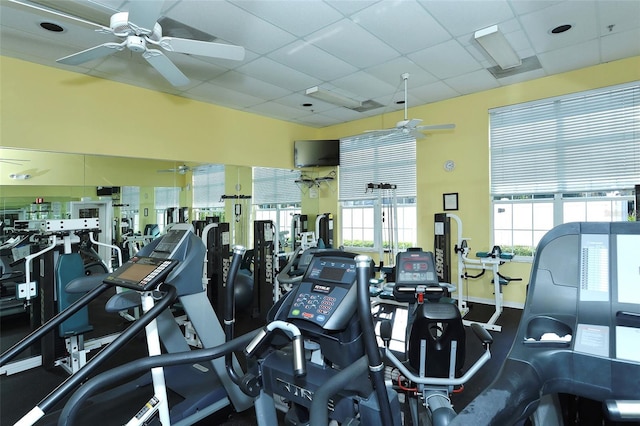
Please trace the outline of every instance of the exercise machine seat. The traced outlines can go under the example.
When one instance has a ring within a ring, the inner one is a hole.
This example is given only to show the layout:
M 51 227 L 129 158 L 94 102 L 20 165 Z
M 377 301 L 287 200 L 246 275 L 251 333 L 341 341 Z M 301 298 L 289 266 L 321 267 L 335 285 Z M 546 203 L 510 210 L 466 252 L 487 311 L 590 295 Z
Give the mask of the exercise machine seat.
M 451 346 L 452 341 L 457 341 L 455 373 L 456 377 L 460 377 L 465 359 L 465 332 L 460 312 L 455 304 L 447 303 L 426 302 L 418 306 L 415 319 L 412 326 L 409 338 L 408 356 L 410 366 L 416 371 L 420 371 L 420 355 L 421 341 L 426 340 L 426 360 L 425 371 L 427 377 L 449 377 Z
M 61 254 L 58 259 L 55 272 L 55 279 L 56 291 L 59 296 L 57 302 L 58 313 L 60 312 L 82 297 L 82 294 L 66 292 L 66 285 L 77 278 L 84 276 L 84 263 L 79 253 L 70 253 L 68 254 Z M 94 329 L 89 322 L 88 307 L 86 306 L 59 325 L 59 337 L 68 337 L 85 333 Z

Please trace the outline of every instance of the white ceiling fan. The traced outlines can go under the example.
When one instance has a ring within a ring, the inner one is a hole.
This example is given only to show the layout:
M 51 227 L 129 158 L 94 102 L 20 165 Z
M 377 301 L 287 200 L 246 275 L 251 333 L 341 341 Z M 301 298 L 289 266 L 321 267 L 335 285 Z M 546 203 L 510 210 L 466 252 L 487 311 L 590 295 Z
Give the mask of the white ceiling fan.
M 136 0 L 129 1 L 130 8 L 128 12 L 119 12 L 112 15 L 109 28 L 97 24 L 97 30 L 123 39 L 121 43 L 113 42 L 108 42 L 62 58 L 56 61 L 68 65 L 78 65 L 93 60 L 108 56 L 125 49 L 140 53 L 144 59 L 174 86 L 183 86 L 189 83 L 189 79 L 182 72 L 160 49 L 167 51 L 231 60 L 244 60 L 245 52 L 243 47 L 234 45 L 189 39 L 174 37 L 163 37 L 162 28 L 158 22 L 164 1 Z
M 379 130 L 369 130 L 364 133 L 378 135 L 383 137 L 398 133 L 410 134 L 417 139 L 426 138 L 422 132 L 436 130 L 446 130 L 455 128 L 455 124 L 425 125 L 418 125 L 423 121 L 420 119 L 408 119 L 408 73 L 403 73 L 401 76 L 404 82 L 404 120 L 397 122 L 395 128 Z
M 157 170 L 158 173 L 176 173 L 182 175 L 186 174 L 187 172 L 192 170 L 193 169 L 189 166 L 185 164 L 178 166 L 174 168 Z
M 22 162 L 27 162 L 31 160 L 23 159 L 5 158 L 1 158 L 0 156 L 0 163 L 4 163 L 13 165 L 22 166 L 23 166 Z

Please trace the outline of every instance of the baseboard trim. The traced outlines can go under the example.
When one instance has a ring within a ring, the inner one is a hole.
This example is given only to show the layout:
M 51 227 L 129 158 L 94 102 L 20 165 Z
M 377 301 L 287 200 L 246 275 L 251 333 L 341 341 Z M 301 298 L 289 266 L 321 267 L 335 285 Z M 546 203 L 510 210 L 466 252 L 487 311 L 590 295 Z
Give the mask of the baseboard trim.
M 474 297 L 468 297 L 464 299 L 469 303 L 478 303 L 493 306 L 495 306 L 495 299 L 490 299 Z M 524 303 L 515 302 L 511 302 L 505 301 L 507 302 L 503 302 L 503 307 L 518 309 L 524 309 Z

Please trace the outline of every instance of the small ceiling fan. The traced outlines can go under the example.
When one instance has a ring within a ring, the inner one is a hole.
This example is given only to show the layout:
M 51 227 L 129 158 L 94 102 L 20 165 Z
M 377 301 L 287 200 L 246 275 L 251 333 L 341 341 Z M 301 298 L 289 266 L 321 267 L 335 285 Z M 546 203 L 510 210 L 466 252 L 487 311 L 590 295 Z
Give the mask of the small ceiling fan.
M 31 160 L 21 159 L 5 158 L 1 158 L 0 156 L 0 163 L 4 163 L 13 165 L 22 166 L 23 166 L 22 162 L 27 162 Z
M 197 55 L 215 58 L 234 60 L 244 60 L 245 51 L 243 47 L 234 45 L 174 37 L 163 37 L 162 28 L 158 22 L 164 1 L 131 0 L 129 12 L 119 12 L 112 15 L 109 28 L 99 25 L 97 31 L 113 35 L 124 40 L 120 43 L 108 42 L 62 58 L 56 61 L 68 65 L 78 65 L 93 60 L 109 56 L 126 48 L 134 52 L 141 53 L 142 57 L 166 79 L 174 86 L 183 86 L 189 83 L 189 79 L 181 71 L 161 50 L 149 47 L 158 47 L 166 51 Z
M 426 137 L 422 132 L 434 130 L 446 130 L 455 128 L 455 124 L 427 125 L 418 125 L 423 121 L 420 119 L 408 119 L 408 73 L 403 73 L 401 76 L 404 82 L 404 120 L 398 121 L 395 128 L 379 130 L 369 130 L 364 133 L 378 135 L 384 137 L 400 132 L 406 134 L 410 134 L 417 139 L 422 139 Z
M 177 168 L 163 169 L 157 170 L 158 173 L 175 173 L 183 175 L 192 170 L 193 169 L 189 166 L 184 164 L 182 165 L 175 167 Z

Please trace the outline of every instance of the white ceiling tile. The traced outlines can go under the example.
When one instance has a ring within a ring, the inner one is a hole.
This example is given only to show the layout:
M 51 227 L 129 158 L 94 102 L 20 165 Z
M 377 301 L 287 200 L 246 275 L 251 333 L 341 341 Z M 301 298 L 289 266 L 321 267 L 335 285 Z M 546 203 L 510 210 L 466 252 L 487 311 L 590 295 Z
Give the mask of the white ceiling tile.
M 373 76 L 364 72 L 356 72 L 356 73 L 334 80 L 333 83 L 336 87 L 344 91 L 347 91 L 355 95 L 360 97 L 364 100 L 371 99 L 381 96 L 386 93 L 393 92 L 396 87 L 380 80 Z
M 428 85 L 412 88 L 411 91 L 412 95 L 420 99 L 425 103 L 430 103 L 459 96 L 460 94 L 444 83 L 440 81 Z
M 264 1 L 232 0 L 234 4 L 248 11 L 254 15 L 279 27 L 299 37 L 307 35 L 343 18 L 343 15 L 329 5 L 319 1 L 298 0 L 285 2 L 286 1 Z
M 261 54 L 267 53 L 293 41 L 295 37 L 289 33 L 263 20 L 236 6 L 225 1 L 200 1 L 196 2 L 184 1 L 176 5 L 171 11 L 172 18 L 198 29 Z M 194 2 L 198 7 L 193 7 Z
M 434 76 L 416 64 L 405 56 L 402 56 L 391 60 L 382 64 L 371 67 L 364 70 L 367 73 L 395 87 L 400 86 L 402 82 L 402 74 L 409 73 L 409 82 L 416 86 L 428 84 L 437 80 Z
M 296 92 L 289 95 L 280 98 L 274 101 L 292 108 L 297 108 L 307 112 L 307 114 L 317 112 L 323 112 L 331 109 L 335 109 L 337 107 L 335 105 L 318 101 L 299 92 Z M 303 104 L 313 104 L 309 107 L 304 107 Z
M 404 54 L 420 50 L 443 42 L 451 38 L 448 32 L 443 28 L 417 3 L 406 1 L 382 1 L 359 12 L 352 17 L 353 21 L 377 36 L 389 45 Z M 401 22 L 403 26 L 390 25 L 390 22 Z
M 619 33 L 615 33 L 602 37 L 600 44 L 601 48 L 601 60 L 607 62 L 633 56 L 637 56 L 640 55 L 640 29 L 635 29 L 630 31 Z
M 357 68 L 342 60 L 330 54 L 308 42 L 301 40 L 295 42 L 269 54 L 268 57 L 280 63 L 324 81 L 332 80 L 357 71 Z
M 342 13 L 346 16 L 353 14 L 363 9 L 379 2 L 381 0 L 327 0 L 326 3 L 330 5 Z
M 499 87 L 499 85 L 495 78 L 488 71 L 483 69 L 467 74 L 444 80 L 446 84 L 461 94 L 468 94 L 491 89 L 494 88 Z
M 234 71 L 229 71 L 210 80 L 211 83 L 264 99 L 273 100 L 285 96 L 292 92 L 282 88 L 241 73 Z
M 453 37 L 457 37 L 469 32 L 478 30 L 513 18 L 514 16 L 509 4 L 505 1 L 492 0 L 488 1 L 443 1 L 421 0 L 420 2 L 442 26 L 446 28 Z
M 508 0 L 516 14 L 525 14 L 552 6 L 561 2 L 561 0 L 548 1 L 546 0 Z
M 451 40 L 439 45 L 408 55 L 411 60 L 438 78 L 443 79 L 453 77 L 471 72 L 482 68 L 479 62 L 471 55 L 455 40 Z
M 595 39 L 599 34 L 597 23 L 595 1 L 566 1 L 557 5 L 528 14 L 524 15 L 520 18 L 523 28 L 536 52 L 541 53 L 590 40 Z M 549 32 L 554 28 L 568 23 L 573 26 L 570 30 L 559 34 L 553 34 Z
M 307 115 L 308 115 L 308 111 L 294 108 L 272 101 L 263 103 L 249 107 L 247 111 L 287 121 Z
M 194 99 L 206 101 L 210 102 L 213 98 L 214 103 L 236 109 L 244 109 L 251 106 L 257 105 L 264 102 L 263 100 L 257 97 L 235 91 L 224 87 L 209 83 L 203 83 L 197 87 L 197 92 L 189 93 Z
M 592 40 L 584 43 L 554 50 L 539 54 L 538 57 L 543 68 L 548 74 L 555 74 L 577 69 L 599 63 L 600 56 L 599 51 L 599 44 L 597 40 Z
M 596 4 L 599 12 L 600 35 L 605 36 L 611 33 L 624 32 L 637 27 L 640 20 L 640 1 L 634 0 L 628 1 L 601 1 Z M 608 27 L 613 24 L 611 31 Z
M 286 87 L 292 91 L 299 91 L 322 83 L 318 79 L 285 66 L 265 57 L 262 57 L 256 60 L 237 68 L 238 71 L 278 86 Z
M 348 19 L 342 20 L 306 37 L 305 40 L 315 45 L 329 53 L 359 68 L 363 68 L 383 63 L 401 54 L 364 29 Z

